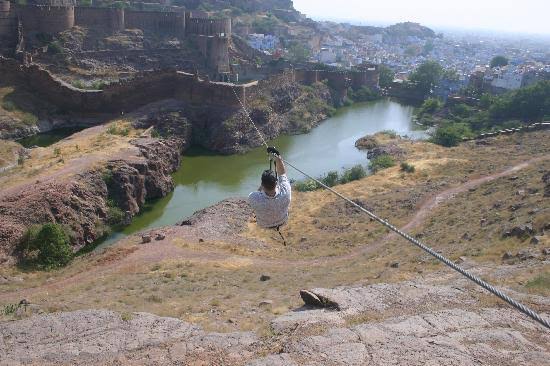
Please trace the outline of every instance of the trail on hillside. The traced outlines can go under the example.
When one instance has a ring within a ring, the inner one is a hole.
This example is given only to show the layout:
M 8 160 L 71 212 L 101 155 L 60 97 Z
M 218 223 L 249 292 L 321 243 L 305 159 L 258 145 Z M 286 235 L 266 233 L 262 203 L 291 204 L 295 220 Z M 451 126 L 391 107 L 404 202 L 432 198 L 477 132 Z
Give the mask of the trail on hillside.
M 92 278 L 96 279 L 114 272 L 135 269 L 147 263 L 153 264 L 165 260 L 183 260 L 207 263 L 231 260 L 249 265 L 270 266 L 321 266 L 343 262 L 378 251 L 390 240 L 398 238 L 397 234 L 392 232 L 375 242 L 364 245 L 344 255 L 300 260 L 256 258 L 248 256 L 232 255 L 219 251 L 200 251 L 178 247 L 168 240 L 157 242 L 153 245 L 146 245 L 138 247 L 129 248 L 104 259 L 96 261 L 90 268 L 71 276 L 36 287 L 0 294 L 0 301 L 10 298 L 16 294 L 23 299 L 41 292 L 53 291 L 75 285 L 84 280 Z M 549 158 L 544 156 L 531 159 L 497 173 L 469 180 L 457 186 L 452 187 L 430 197 L 425 200 L 408 223 L 400 228 L 401 230 L 407 232 L 421 224 L 437 206 L 444 202 L 452 199 L 458 194 L 465 192 L 470 189 L 517 172 L 535 163 Z M 168 237 L 176 231 L 176 227 L 168 227 L 163 230 Z

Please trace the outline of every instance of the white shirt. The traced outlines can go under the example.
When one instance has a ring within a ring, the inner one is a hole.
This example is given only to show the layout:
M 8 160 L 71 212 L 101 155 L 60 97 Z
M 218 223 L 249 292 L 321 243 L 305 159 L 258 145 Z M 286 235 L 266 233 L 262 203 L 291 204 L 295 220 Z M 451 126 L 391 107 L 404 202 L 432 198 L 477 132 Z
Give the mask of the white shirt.
M 248 199 L 249 203 L 256 213 L 257 224 L 262 227 L 267 228 L 272 228 L 285 224 L 288 218 L 288 210 L 291 200 L 291 186 L 286 174 L 279 176 L 275 196 L 271 197 L 267 195 L 262 191 L 251 192 Z

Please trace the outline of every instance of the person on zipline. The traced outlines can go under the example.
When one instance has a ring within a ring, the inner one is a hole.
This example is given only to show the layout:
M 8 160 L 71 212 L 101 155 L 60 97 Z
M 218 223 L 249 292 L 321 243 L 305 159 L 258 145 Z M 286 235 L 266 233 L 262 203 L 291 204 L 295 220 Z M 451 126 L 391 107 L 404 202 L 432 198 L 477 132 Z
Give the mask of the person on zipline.
M 249 202 L 256 214 L 257 224 L 261 227 L 265 228 L 276 229 L 280 233 L 279 228 L 287 222 L 288 218 L 288 211 L 291 200 L 291 186 L 287 176 L 285 166 L 279 152 L 274 147 L 268 147 L 267 152 L 274 157 L 275 163 L 276 173 L 270 169 L 264 171 L 261 177 L 261 185 L 258 191 L 250 193 L 249 198 Z

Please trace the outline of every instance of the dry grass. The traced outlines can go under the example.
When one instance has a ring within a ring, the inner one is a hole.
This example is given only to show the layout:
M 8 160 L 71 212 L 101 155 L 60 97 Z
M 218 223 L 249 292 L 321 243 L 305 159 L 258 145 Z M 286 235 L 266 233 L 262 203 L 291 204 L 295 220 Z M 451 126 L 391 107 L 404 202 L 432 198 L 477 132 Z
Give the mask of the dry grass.
M 13 269 L 8 275 L 22 275 L 24 283 L 10 284 L 1 290 L 0 297 L 6 303 L 20 300 L 22 289 L 40 286 L 96 269 L 111 268 L 73 283 L 34 293 L 30 299 L 47 308 L 83 309 L 100 307 L 126 313 L 142 311 L 185 319 L 215 331 L 258 330 L 269 335 L 269 320 L 279 314 L 302 305 L 297 291 L 307 288 L 399 282 L 424 277 L 436 272 L 448 273 L 440 264 L 403 240 L 386 236 L 386 230 L 348 207 L 324 191 L 295 194 L 290 223 L 283 231 L 289 243 L 288 247 L 283 247 L 276 232 L 259 229 L 251 222 L 243 236 L 263 240 L 267 245 L 262 249 L 251 251 L 249 247 L 222 242 L 192 242 L 175 237 L 169 245 L 184 253 L 159 262 L 139 261 L 142 250 L 135 236 L 125 240 L 101 254 L 93 253 L 78 259 L 69 267 L 53 273 L 19 273 Z M 531 220 L 538 226 L 543 226 L 550 204 L 541 194 L 541 171 L 550 169 L 547 159 L 517 173 L 518 179 L 501 178 L 460 194 L 432 210 L 413 232 L 422 235 L 422 240 L 453 259 L 464 256 L 475 262 L 503 269 L 503 275 L 494 275 L 490 280 L 498 285 L 510 287 L 518 291 L 548 294 L 547 265 L 537 260 L 524 267 L 501 266 L 502 251 L 515 251 L 530 246 L 529 242 L 513 238 L 501 239 L 502 226 Z M 399 226 L 407 224 L 425 200 L 436 193 L 470 179 L 497 172 L 536 156 L 549 155 L 548 133 L 542 133 L 499 138 L 494 145 L 478 146 L 472 143 L 447 150 L 428 143 L 403 141 L 403 145 L 408 151 L 407 160 L 418 168 L 414 174 L 402 174 L 397 166 L 376 175 L 338 187 L 339 191 L 363 202 L 381 216 L 386 217 Z M 479 306 L 496 306 L 492 301 L 479 296 Z M 516 195 L 518 189 L 530 189 L 539 191 L 525 196 Z M 259 303 L 264 300 L 272 300 L 272 308 L 260 308 Z M 525 205 L 513 212 L 508 207 L 516 201 Z M 133 264 L 122 266 L 123 260 L 133 256 L 137 258 Z M 119 136 L 110 136 L 122 146 L 127 142 Z M 272 277 L 268 282 L 258 280 L 263 273 Z M 370 319 L 367 313 L 364 319 L 349 319 L 351 323 Z M 535 206 L 541 209 L 537 214 L 530 213 Z M 399 268 L 390 268 L 392 262 L 399 262 Z M 504 202 L 498 209 L 492 206 L 499 201 Z
M 69 177 L 75 173 L 79 173 L 94 165 L 113 158 L 118 154 L 131 149 L 130 140 L 140 135 L 140 131 L 130 127 L 130 122 L 123 120 L 116 120 L 101 126 L 91 128 L 77 133 L 48 147 L 43 147 L 32 149 L 29 158 L 25 160 L 25 164 L 10 171 L 0 177 L 0 184 L 5 188 L 46 177 L 50 177 L 59 174 L 60 178 Z M 109 133 L 111 126 L 115 126 L 117 131 L 123 129 L 127 130 L 128 134 Z

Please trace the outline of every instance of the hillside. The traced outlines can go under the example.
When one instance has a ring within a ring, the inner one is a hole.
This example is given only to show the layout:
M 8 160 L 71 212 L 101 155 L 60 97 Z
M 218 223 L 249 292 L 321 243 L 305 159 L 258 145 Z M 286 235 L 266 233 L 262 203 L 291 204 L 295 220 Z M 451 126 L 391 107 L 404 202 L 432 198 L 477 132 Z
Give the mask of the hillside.
M 448 364 L 541 365 L 550 355 L 550 336 L 535 323 L 370 220 L 325 191 L 294 193 L 291 220 L 283 230 L 289 245 L 284 247 L 276 233 L 257 229 L 248 206 L 240 199 L 231 199 L 197 213 L 181 225 L 151 230 L 152 243 L 141 244 L 141 235 L 132 236 L 102 251 L 82 255 L 66 268 L 52 272 L 23 272 L 14 267 L 1 269 L 0 303 L 8 305 L 26 299 L 31 305 L 4 307 L 4 320 L 17 320 L 0 323 L 1 333 L 9 335 L 3 355 L 9 360 L 39 364 L 140 364 L 154 361 L 159 364 L 306 365 L 313 362 L 331 365 L 378 364 L 418 364 L 441 361 Z M 398 146 L 405 153 L 399 157 L 415 167 L 414 173 L 404 173 L 397 165 L 372 176 L 335 188 L 413 235 L 547 317 L 550 313 L 549 292 L 549 207 L 550 137 L 547 130 L 467 142 L 452 148 L 378 135 L 377 144 Z M 29 329 L 50 329 L 48 334 L 38 332 L 30 339 Z

